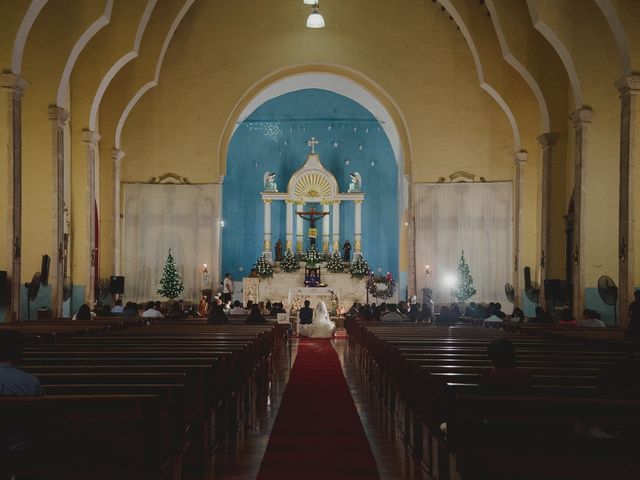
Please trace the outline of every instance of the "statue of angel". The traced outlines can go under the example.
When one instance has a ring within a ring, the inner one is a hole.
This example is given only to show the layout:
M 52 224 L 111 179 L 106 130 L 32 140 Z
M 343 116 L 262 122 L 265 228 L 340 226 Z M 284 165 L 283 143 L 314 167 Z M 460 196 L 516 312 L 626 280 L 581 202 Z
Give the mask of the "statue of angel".
M 350 174 L 351 182 L 349 185 L 348 193 L 352 193 L 361 192 L 361 175 L 357 172 L 353 172 Z
M 275 181 L 276 175 L 274 172 L 271 172 L 267 171 L 264 175 L 263 179 L 264 185 L 264 191 L 271 192 L 278 192 L 278 190 L 277 185 Z

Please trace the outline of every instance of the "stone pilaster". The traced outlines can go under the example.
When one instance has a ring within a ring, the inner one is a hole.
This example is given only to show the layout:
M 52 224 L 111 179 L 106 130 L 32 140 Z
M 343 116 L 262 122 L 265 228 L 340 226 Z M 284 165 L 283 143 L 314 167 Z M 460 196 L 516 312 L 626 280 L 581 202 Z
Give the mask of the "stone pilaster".
M 362 255 L 362 215 L 361 213 L 363 200 L 355 200 L 354 203 L 355 209 L 354 224 L 354 259 Z
M 7 138 L 0 138 L 0 144 L 4 147 L 0 153 L 0 193 L 2 200 L 0 210 L 0 267 L 7 270 L 7 277 L 10 284 L 9 305 L 7 320 L 14 321 L 20 319 L 21 263 L 22 176 L 22 138 L 21 134 L 22 120 L 22 98 L 29 83 L 19 75 L 8 73 L 0 73 L 0 109 L 3 125 L 0 129 L 0 136 Z
M 640 73 L 623 77 L 614 84 L 620 93 L 621 107 L 620 153 L 619 221 L 619 247 L 618 251 L 619 265 L 619 318 L 622 325 L 628 325 L 628 305 L 634 299 L 633 293 L 640 276 L 639 258 L 635 253 L 635 246 L 640 239 L 640 222 L 636 221 L 635 216 L 640 210 L 640 185 L 639 181 L 640 169 L 637 164 L 640 160 Z
M 333 241 L 333 252 L 340 252 L 341 248 L 340 241 L 340 201 L 338 200 L 333 202 L 333 211 L 332 215 L 333 225 L 332 229 Z
M 114 275 L 120 276 L 121 264 L 121 180 L 121 169 L 122 159 L 126 153 L 119 149 L 112 149 L 111 156 L 113 163 L 114 199 L 114 211 L 113 215 L 114 229 Z
M 75 217 L 75 225 L 80 226 L 82 222 L 86 222 L 85 240 L 87 241 L 84 246 L 76 242 L 76 246 L 83 249 L 80 258 L 85 259 L 88 270 L 86 290 L 85 293 L 85 302 L 90 305 L 94 305 L 95 297 L 96 276 L 98 268 L 98 253 L 96 245 L 96 180 L 95 176 L 96 166 L 96 154 L 101 136 L 96 132 L 88 130 L 82 130 L 82 140 L 86 147 L 86 185 L 85 194 L 83 200 L 83 209 L 86 208 L 85 215 L 78 211 L 78 205 L 74 203 L 72 216 Z
M 296 215 L 296 253 L 301 254 L 303 250 L 304 235 L 303 228 L 303 220 L 300 215 Z M 304 202 L 296 202 L 296 213 L 299 213 L 303 212 Z
M 65 162 L 64 153 L 64 128 L 70 116 L 69 112 L 59 106 L 53 105 L 48 108 L 48 117 L 51 122 L 52 156 L 52 160 L 54 167 L 53 184 L 53 200 L 52 222 L 54 244 L 53 248 L 54 256 L 51 260 L 49 279 L 52 289 L 51 309 L 54 317 L 61 317 L 63 313 L 63 291 L 65 255 L 64 240 L 65 176 L 64 166 Z
M 263 250 L 263 254 L 267 259 L 271 260 L 271 206 L 272 200 L 263 200 L 264 204 L 264 233 Z
M 585 178 L 588 170 L 587 141 L 589 128 L 593 113 L 591 108 L 586 106 L 568 115 L 574 125 L 575 145 L 575 153 L 574 166 L 575 170 L 574 181 L 574 222 L 573 269 L 572 282 L 573 286 L 572 299 L 573 314 L 578 317 L 584 309 L 585 291 L 585 262 L 587 246 L 585 240 L 585 212 L 584 208 L 586 191 L 585 184 Z
M 285 248 L 285 252 L 290 249 L 293 254 L 293 202 L 290 200 L 285 200 L 286 216 L 286 227 Z
M 330 227 L 330 215 L 329 217 L 330 209 L 330 203 L 322 203 L 322 211 L 327 214 L 323 216 L 322 247 L 322 254 L 329 254 Z
M 514 231 L 514 266 L 513 285 L 515 293 L 515 297 L 514 302 L 515 306 L 520 306 L 521 288 L 521 282 L 522 256 L 524 204 L 523 199 L 525 167 L 527 161 L 528 155 L 527 151 L 522 150 L 514 153 L 515 174 Z
M 542 306 L 546 308 L 546 304 L 544 290 L 544 280 L 548 278 L 548 269 L 553 263 L 554 259 L 550 248 L 551 242 L 551 230 L 552 188 L 552 179 L 551 170 L 553 155 L 553 147 L 557 140 L 557 134 L 553 133 L 545 133 L 536 138 L 541 146 L 542 158 L 541 206 L 540 225 L 540 272 L 541 286 L 540 296 Z

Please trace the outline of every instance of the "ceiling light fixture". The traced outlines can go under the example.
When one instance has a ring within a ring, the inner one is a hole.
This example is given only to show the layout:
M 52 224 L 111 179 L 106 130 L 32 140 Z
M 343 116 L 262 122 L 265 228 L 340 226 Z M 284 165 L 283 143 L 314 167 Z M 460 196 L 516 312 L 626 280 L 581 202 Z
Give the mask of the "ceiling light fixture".
M 309 5 L 315 5 L 317 4 L 317 0 L 304 0 L 303 3 Z
M 312 28 L 316 29 L 320 28 L 324 28 L 325 26 L 324 18 L 322 16 L 319 12 L 319 5 L 316 1 L 312 9 L 312 13 L 309 16 L 306 23 L 306 28 Z M 307 1 L 305 0 L 305 4 Z

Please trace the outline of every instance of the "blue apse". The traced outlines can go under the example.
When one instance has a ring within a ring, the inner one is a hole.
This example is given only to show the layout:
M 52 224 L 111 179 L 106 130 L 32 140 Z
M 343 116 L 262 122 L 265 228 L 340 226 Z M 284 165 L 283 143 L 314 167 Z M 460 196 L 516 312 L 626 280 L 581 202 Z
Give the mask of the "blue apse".
M 390 143 L 383 129 L 373 115 L 358 103 L 344 96 L 322 89 L 305 89 L 282 95 L 264 103 L 238 126 L 230 142 L 227 160 L 227 170 L 223 187 L 221 265 L 221 275 L 229 271 L 236 280 L 247 276 L 262 251 L 264 210 L 260 194 L 263 189 L 263 178 L 265 171 L 275 172 L 279 192 L 285 192 L 291 175 L 304 164 L 309 149 L 307 142 L 312 136 L 320 141 L 316 148 L 322 163 L 335 177 L 341 192 L 347 192 L 350 181 L 350 173 L 356 171 L 362 175 L 362 191 L 366 194 L 362 209 L 362 243 L 363 255 L 375 272 L 391 272 L 397 280 L 399 267 L 398 169 Z M 342 202 L 340 208 L 340 246 L 348 239 L 354 246 L 354 206 L 352 202 Z M 285 242 L 285 202 L 273 201 L 272 206 L 272 246 L 279 239 Z M 313 207 L 321 211 L 320 204 L 306 204 L 305 211 Z M 309 222 L 305 222 L 305 250 L 309 246 L 306 237 Z M 319 240 L 322 233 L 322 222 L 317 222 Z

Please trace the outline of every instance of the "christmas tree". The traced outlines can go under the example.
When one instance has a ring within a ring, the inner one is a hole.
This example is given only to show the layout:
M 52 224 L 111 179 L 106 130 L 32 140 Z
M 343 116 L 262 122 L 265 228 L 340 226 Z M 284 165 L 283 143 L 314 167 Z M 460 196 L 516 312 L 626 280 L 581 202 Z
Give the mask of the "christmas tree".
M 287 249 L 287 251 L 284 258 L 280 264 L 281 269 L 285 272 L 293 272 L 299 270 L 300 266 L 298 262 L 292 252 L 291 249 Z
M 171 249 L 169 249 L 168 257 L 164 266 L 157 292 L 160 295 L 167 298 L 172 299 L 179 297 L 184 292 L 184 287 L 173 257 L 171 253 Z
M 343 272 L 344 268 L 344 264 L 343 264 L 341 255 L 338 251 L 334 251 L 333 255 L 327 264 L 327 269 L 329 272 L 336 273 Z
M 474 287 L 473 283 L 473 279 L 470 273 L 470 268 L 465 259 L 463 250 L 461 256 L 459 263 L 457 273 L 457 285 L 451 292 L 454 297 L 458 299 L 458 301 L 463 302 L 470 298 L 478 292 Z
M 368 264 L 361 255 L 357 255 L 355 262 L 351 264 L 350 272 L 352 277 L 362 278 L 370 274 L 370 268 Z
M 274 271 L 273 267 L 270 262 L 265 255 L 261 255 L 263 256 L 259 257 L 255 265 L 256 271 L 259 277 L 264 278 L 273 276 Z

